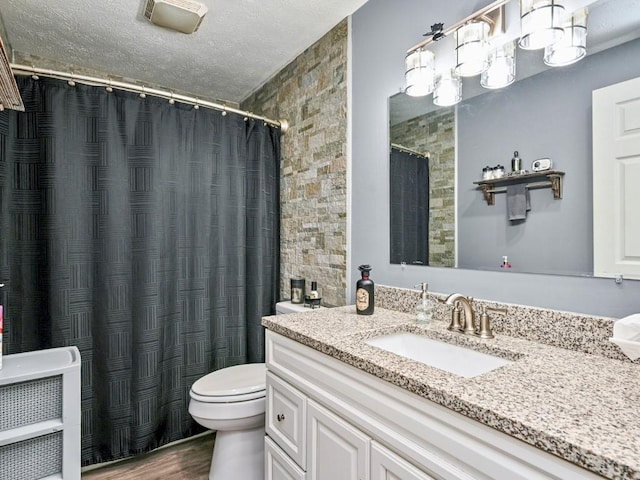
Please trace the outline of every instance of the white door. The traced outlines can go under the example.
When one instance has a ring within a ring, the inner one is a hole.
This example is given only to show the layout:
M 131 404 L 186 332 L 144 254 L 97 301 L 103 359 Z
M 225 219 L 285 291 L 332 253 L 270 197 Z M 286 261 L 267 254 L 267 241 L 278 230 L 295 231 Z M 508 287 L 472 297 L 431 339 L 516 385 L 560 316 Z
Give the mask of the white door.
M 373 441 L 371 447 L 371 480 L 434 480 L 434 478 L 423 472 L 383 446 Z
M 611 277 L 621 275 L 626 278 L 640 279 L 640 78 L 638 78 L 593 91 L 593 182 L 594 276 Z
M 307 445 L 307 479 L 312 480 L 369 480 L 369 437 L 312 400 L 308 400 L 307 416 L 308 420 L 307 430 L 308 434 Z

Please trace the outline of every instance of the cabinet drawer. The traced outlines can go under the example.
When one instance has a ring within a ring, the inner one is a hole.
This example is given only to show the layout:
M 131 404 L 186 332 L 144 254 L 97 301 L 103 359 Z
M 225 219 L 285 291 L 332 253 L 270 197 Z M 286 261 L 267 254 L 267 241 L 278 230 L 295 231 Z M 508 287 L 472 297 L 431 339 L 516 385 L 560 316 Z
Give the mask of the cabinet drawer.
M 306 480 L 306 474 L 267 436 L 265 439 L 265 480 Z
M 266 432 L 302 469 L 306 470 L 305 438 L 306 434 L 306 396 L 268 370 L 266 384 Z

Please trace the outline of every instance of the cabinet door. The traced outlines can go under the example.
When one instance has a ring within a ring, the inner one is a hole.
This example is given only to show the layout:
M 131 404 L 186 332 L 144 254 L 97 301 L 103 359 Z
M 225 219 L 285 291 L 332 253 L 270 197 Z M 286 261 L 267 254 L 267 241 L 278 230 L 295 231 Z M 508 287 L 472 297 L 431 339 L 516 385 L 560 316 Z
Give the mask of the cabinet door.
M 434 478 L 421 471 L 417 468 L 386 448 L 372 440 L 371 449 L 371 480 L 434 480 Z
M 323 407 L 309 399 L 307 403 L 307 431 L 308 435 L 307 444 L 307 476 L 309 480 L 369 480 L 369 437 Z
M 265 480 L 306 480 L 306 474 L 269 438 L 269 437 L 265 437 Z
M 267 371 L 266 390 L 266 423 L 265 428 L 266 432 L 304 471 L 306 467 L 305 446 L 304 442 L 306 433 L 306 397 L 299 391 L 272 373 Z

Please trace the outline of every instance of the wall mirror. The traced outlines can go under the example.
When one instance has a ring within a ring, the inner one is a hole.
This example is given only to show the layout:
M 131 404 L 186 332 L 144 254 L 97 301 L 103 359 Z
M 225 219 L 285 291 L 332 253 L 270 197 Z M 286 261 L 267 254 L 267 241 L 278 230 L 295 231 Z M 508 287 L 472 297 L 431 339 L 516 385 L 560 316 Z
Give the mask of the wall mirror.
M 394 263 L 486 270 L 501 270 L 502 258 L 507 255 L 512 271 L 531 273 L 593 276 L 592 197 L 592 140 L 591 96 L 593 90 L 640 76 L 640 11 L 635 0 L 600 0 L 589 6 L 587 46 L 587 56 L 573 65 L 551 68 L 544 65 L 541 51 L 516 50 L 516 82 L 500 90 L 484 90 L 477 77 L 463 78 L 462 103 L 446 108 L 434 106 L 432 96 L 413 97 L 400 93 L 389 98 L 390 158 L 390 261 Z M 550 189 L 530 190 L 530 210 L 525 221 L 512 222 L 507 219 L 505 194 L 495 194 L 495 205 L 489 206 L 475 182 L 481 179 L 483 167 L 501 164 L 510 170 L 510 161 L 516 149 L 522 158 L 523 168 L 530 170 L 533 160 L 550 157 L 554 169 L 564 171 L 563 199 L 554 199 Z

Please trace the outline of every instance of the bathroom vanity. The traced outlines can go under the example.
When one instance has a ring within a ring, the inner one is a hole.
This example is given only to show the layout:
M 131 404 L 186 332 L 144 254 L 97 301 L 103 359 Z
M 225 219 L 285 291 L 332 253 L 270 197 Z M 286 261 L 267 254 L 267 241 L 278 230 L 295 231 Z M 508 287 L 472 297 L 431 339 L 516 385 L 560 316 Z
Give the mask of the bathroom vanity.
M 640 420 L 636 412 L 640 401 L 640 365 L 633 363 L 503 335 L 487 340 L 448 331 L 446 315 L 426 326 L 416 324 L 412 314 L 378 308 L 372 317 L 357 315 L 353 306 L 302 314 L 265 317 L 267 378 L 266 445 L 266 479 L 450 479 L 553 479 L 640 478 Z M 468 379 L 369 345 L 366 340 L 397 332 L 409 333 L 509 360 L 508 364 Z

